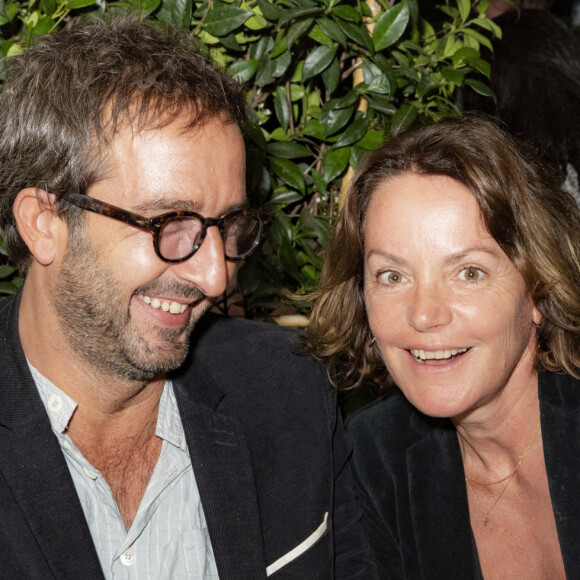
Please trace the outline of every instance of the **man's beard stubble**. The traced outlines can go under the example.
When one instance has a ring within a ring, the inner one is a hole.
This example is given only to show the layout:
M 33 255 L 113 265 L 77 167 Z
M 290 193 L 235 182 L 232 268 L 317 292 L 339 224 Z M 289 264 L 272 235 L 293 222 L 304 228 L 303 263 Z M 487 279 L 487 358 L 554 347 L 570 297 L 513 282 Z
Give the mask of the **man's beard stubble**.
M 74 352 L 103 374 L 126 380 L 147 382 L 179 367 L 184 361 L 188 351 L 190 334 L 201 313 L 191 320 L 186 328 L 175 329 L 158 327 L 152 320 L 148 328 L 142 328 L 144 336 L 157 336 L 156 344 L 150 345 L 142 337 L 132 321 L 129 308 L 121 285 L 99 259 L 97 252 L 86 238 L 82 225 L 70 231 L 69 244 L 55 288 L 55 304 L 61 327 L 66 340 Z M 166 295 L 197 300 L 204 296 L 198 288 L 174 283 L 170 284 L 154 280 L 134 292 L 150 295 Z

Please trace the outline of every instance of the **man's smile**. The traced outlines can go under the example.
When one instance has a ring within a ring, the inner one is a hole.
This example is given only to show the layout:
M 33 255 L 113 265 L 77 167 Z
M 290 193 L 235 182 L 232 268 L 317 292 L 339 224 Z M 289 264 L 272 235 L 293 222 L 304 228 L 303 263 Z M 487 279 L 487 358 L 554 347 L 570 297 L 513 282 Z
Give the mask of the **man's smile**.
M 168 312 L 172 314 L 181 314 L 185 312 L 189 305 L 185 304 L 175 301 L 164 300 L 156 297 L 152 297 L 138 293 L 137 297 L 147 304 L 156 309 L 159 309 L 165 312 Z

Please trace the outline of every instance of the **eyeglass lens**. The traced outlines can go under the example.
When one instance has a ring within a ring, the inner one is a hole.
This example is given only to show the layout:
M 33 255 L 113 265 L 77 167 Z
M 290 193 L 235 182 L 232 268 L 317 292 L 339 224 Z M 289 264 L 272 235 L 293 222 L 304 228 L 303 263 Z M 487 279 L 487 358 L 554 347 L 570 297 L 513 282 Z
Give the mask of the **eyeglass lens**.
M 159 234 L 159 251 L 164 258 L 171 260 L 178 260 L 190 254 L 194 248 L 199 247 L 203 229 L 202 221 L 194 217 L 182 217 L 168 220 L 164 223 Z M 228 217 L 224 220 L 222 235 L 226 257 L 234 259 L 241 258 L 251 253 L 258 242 L 261 232 L 261 221 L 257 215 L 240 213 Z

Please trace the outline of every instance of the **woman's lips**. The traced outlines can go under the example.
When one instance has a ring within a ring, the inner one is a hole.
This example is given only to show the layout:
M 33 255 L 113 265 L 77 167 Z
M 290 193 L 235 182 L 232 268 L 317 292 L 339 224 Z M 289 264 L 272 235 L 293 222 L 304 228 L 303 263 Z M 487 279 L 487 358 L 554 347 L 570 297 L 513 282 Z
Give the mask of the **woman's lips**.
M 415 361 L 421 364 L 430 364 L 439 365 L 446 364 L 458 358 L 467 352 L 470 349 L 467 347 L 461 347 L 463 348 L 441 349 L 435 350 L 413 349 L 408 349 Z

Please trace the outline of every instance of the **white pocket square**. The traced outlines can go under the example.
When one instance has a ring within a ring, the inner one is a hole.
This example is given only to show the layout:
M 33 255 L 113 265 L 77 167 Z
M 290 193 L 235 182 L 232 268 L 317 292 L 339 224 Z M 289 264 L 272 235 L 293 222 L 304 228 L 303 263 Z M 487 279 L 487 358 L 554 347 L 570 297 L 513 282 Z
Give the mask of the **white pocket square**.
M 307 538 L 297 546 L 267 567 L 266 571 L 268 577 L 278 570 L 298 557 L 314 545 L 319 538 L 326 532 L 328 525 L 328 512 L 326 512 L 323 520 L 319 527 Z

